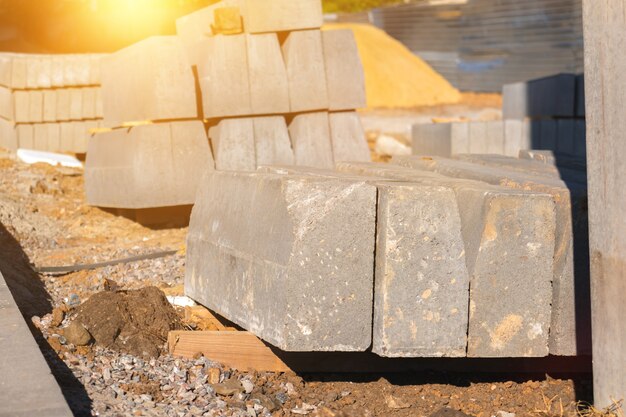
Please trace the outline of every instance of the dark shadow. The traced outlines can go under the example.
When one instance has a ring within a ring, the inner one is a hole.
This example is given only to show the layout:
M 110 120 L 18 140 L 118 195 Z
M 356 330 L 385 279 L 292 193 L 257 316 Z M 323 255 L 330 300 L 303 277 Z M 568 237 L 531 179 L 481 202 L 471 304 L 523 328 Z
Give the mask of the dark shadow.
M 43 283 L 40 278 L 31 268 L 27 257 L 19 243 L 5 227 L 0 222 L 0 270 L 15 301 L 29 328 L 61 389 L 64 396 L 75 416 L 91 416 L 91 401 L 83 386 L 74 376 L 71 371 L 50 346 L 41 333 L 32 323 L 31 319 L 34 315 L 40 317 L 52 311 L 52 303 Z
M 114 215 L 124 217 L 130 220 L 138 223 L 145 227 L 155 230 L 160 230 L 167 229 L 188 227 L 193 205 L 179 205 L 181 206 L 160 207 L 140 209 L 131 209 L 109 208 L 100 207 L 101 210 Z

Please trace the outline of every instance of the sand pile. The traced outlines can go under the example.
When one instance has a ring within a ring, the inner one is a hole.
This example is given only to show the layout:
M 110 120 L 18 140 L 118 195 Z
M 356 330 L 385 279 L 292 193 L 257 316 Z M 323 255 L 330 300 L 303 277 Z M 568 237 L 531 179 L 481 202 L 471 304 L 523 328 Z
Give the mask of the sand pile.
M 323 30 L 341 29 L 348 28 L 354 31 L 364 68 L 367 92 L 367 102 L 369 108 L 406 108 L 444 104 L 450 104 L 460 102 L 461 94 L 446 80 L 421 59 L 412 53 L 402 44 L 374 26 L 363 24 L 329 24 L 324 26 Z

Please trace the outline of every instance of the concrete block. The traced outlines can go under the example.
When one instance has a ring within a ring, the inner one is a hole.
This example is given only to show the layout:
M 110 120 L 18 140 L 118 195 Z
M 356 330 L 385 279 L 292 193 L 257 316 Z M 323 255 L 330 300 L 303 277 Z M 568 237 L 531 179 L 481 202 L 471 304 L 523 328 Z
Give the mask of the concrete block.
M 102 90 L 104 121 L 109 126 L 118 126 L 125 122 L 142 121 L 149 120 L 154 121 L 193 118 L 198 118 L 198 107 L 196 99 L 195 81 L 192 69 L 187 63 L 178 40 L 175 36 L 157 36 L 146 39 L 102 59 Z
M 288 126 L 295 158 L 296 165 L 307 166 L 321 168 L 332 168 L 334 164 L 333 152 L 328 113 L 322 112 L 296 115 Z
M 575 124 L 574 137 L 574 155 L 582 158 L 586 159 L 587 155 L 587 150 L 586 142 L 587 144 L 586 135 L 586 120 L 576 120 Z
M 243 33 L 243 21 L 240 7 L 217 7 L 214 12 L 214 24 L 211 26 L 213 34 L 219 34 L 230 35 Z
M 61 151 L 61 140 L 60 123 L 47 123 L 48 130 L 47 134 L 48 138 L 47 149 L 52 152 L 57 152 Z
M 91 54 L 77 54 L 75 62 L 76 66 L 74 71 L 76 79 L 76 86 L 86 86 L 91 84 L 91 76 L 90 72 L 91 68 Z
M 186 265 L 185 290 L 187 295 L 284 351 L 364 351 L 371 345 L 372 305 L 376 203 L 376 188 L 363 182 L 305 176 L 213 171 L 203 178 L 191 218 Z M 213 288 L 222 288 L 219 294 Z
M 323 23 L 322 9 L 320 0 L 301 0 L 297 1 L 287 0 L 244 0 L 244 25 L 246 32 L 253 33 L 260 33 L 290 31 L 306 29 L 319 29 Z
M 97 88 L 93 87 L 86 87 L 81 89 L 82 91 L 82 119 L 93 119 L 97 117 L 96 110 L 96 99 L 97 101 L 96 92 Z
M 575 119 L 560 119 L 556 121 L 557 126 L 557 130 L 556 151 L 561 154 L 572 155 L 574 154 L 575 124 Z
M 246 36 L 251 107 L 253 114 L 259 115 L 288 113 L 290 109 L 289 102 L 289 93 L 286 69 L 277 35 L 273 33 Z
M 34 89 L 38 88 L 38 78 L 41 71 L 41 57 L 37 55 L 28 55 L 26 59 L 26 88 L 30 89 Z
M 531 144 L 528 136 L 524 134 L 525 130 L 524 126 L 525 122 L 521 120 L 509 119 L 503 121 L 504 125 L 504 150 L 503 154 L 512 157 L 518 157 L 520 150 L 527 150 L 531 148 Z
M 208 119 L 220 117 L 249 115 L 253 113 L 251 102 L 246 40 L 246 35 L 219 36 L 203 39 L 197 44 L 198 50 L 203 52 L 198 62 L 198 72 L 200 88 L 202 93 L 202 99 L 204 118 Z
M 463 123 L 426 123 L 414 124 L 412 127 L 412 152 L 416 155 L 435 155 L 448 157 L 458 153 L 469 153 L 469 123 L 461 122 Z
M 365 82 L 363 69 L 353 32 L 349 30 L 331 30 L 322 32 L 322 36 L 329 104 L 330 111 L 351 110 L 366 107 Z
M 15 120 L 14 111 L 14 105 L 13 94 L 11 89 L 4 87 L 0 87 L 0 117 L 9 120 Z
M 326 83 L 324 53 L 322 43 L 322 36 L 320 30 L 292 31 L 287 37 L 282 46 L 282 52 L 285 63 L 289 85 L 289 96 L 291 112 L 298 112 L 318 110 L 324 110 L 329 108 L 328 92 Z
M 28 122 L 43 122 L 43 93 L 40 91 L 29 91 L 28 94 L 29 111 Z
M 576 77 L 576 81 L 575 104 L 575 116 L 584 118 L 586 114 L 585 110 L 585 93 L 584 78 L 584 74 L 578 74 Z
M 25 123 L 30 121 L 30 95 L 28 91 L 13 91 L 14 111 L 14 120 L 18 123 Z
M 74 144 L 74 133 L 75 131 L 73 122 L 63 122 L 59 123 L 60 137 L 60 151 L 69 152 L 73 152 Z
M 72 120 L 81 120 L 83 117 L 83 88 L 69 88 L 69 118 Z
M 33 125 L 33 136 L 34 134 L 33 143 L 34 143 L 33 148 L 35 150 L 44 151 L 48 151 L 48 129 L 47 124 L 42 123 L 38 123 Z
M 72 126 L 72 152 L 79 153 L 79 154 L 86 153 L 88 148 L 88 139 L 90 135 L 88 133 L 88 127 L 85 121 L 77 121 L 75 122 L 71 122 Z
M 56 106 L 56 121 L 66 121 L 70 120 L 70 112 L 72 100 L 70 89 L 56 89 L 56 97 L 57 101 Z
M 359 115 L 355 112 L 335 112 L 329 114 L 329 122 L 333 156 L 334 162 L 349 161 L 371 162 L 371 156 L 365 133 Z
M 280 116 L 272 116 L 268 117 L 257 117 L 253 119 L 254 139 L 256 154 L 256 166 L 271 165 L 293 165 L 295 161 L 288 130 L 284 117 Z
M 256 170 L 256 157 L 253 118 L 238 118 L 236 119 L 225 119 L 221 121 L 215 126 L 209 129 L 209 136 L 215 158 L 215 167 L 219 170 L 248 171 L 252 171 Z
M 504 121 L 487 121 L 486 124 L 486 135 L 485 139 L 486 143 L 486 154 L 495 154 L 502 155 L 504 152 L 505 138 L 504 125 Z
M 0 147 L 12 151 L 16 151 L 18 148 L 18 141 L 15 124 L 13 122 L 0 118 Z
M 25 55 L 19 54 L 15 54 L 12 61 L 11 80 L 11 88 L 16 89 L 22 89 L 26 88 L 27 74 L 27 59 Z
M 469 122 L 469 153 L 476 154 L 483 154 L 488 153 L 487 143 L 487 139 L 488 131 L 486 122 Z
M 65 55 L 63 58 L 63 86 L 67 87 L 78 86 L 77 78 L 78 56 L 74 54 L 72 55 Z
M 102 93 L 102 89 L 99 87 L 94 87 L 95 93 L 95 110 L 96 118 L 102 118 L 103 116 L 103 106 Z
M 16 126 L 16 130 L 19 148 L 26 149 L 34 149 L 35 145 L 34 138 L 34 128 L 32 124 L 19 124 Z
M 12 66 L 13 54 L 5 53 L 0 54 L 0 85 L 6 87 L 10 89 L 12 86 Z
M 43 121 L 48 122 L 53 122 L 57 120 L 57 90 L 43 90 Z
M 525 82 L 505 85 L 503 89 L 503 119 L 516 119 L 548 117 L 574 117 L 575 113 L 576 76 L 572 74 L 559 74 L 551 76 Z
M 37 80 L 36 82 L 37 88 L 52 88 L 52 57 L 49 55 L 43 55 L 39 57 L 39 70 L 37 74 L 36 73 Z
M 541 120 L 537 122 L 539 124 L 540 134 L 539 146 L 538 149 L 557 151 L 557 139 L 558 133 L 556 120 Z
M 588 246 L 586 200 L 586 186 L 572 182 L 567 184 L 559 178 L 501 168 L 439 158 L 423 159 L 403 157 L 394 157 L 394 162 L 406 166 L 433 171 L 452 177 L 472 179 L 505 186 L 509 188 L 530 190 L 550 194 L 556 203 L 556 228 L 554 254 L 554 272 L 549 346 L 551 355 L 568 356 L 589 353 L 590 316 L 589 307 L 589 261 L 586 248 Z M 537 266 L 536 271 L 545 271 Z M 533 279 L 539 278 L 533 273 Z M 534 305 L 543 305 L 537 301 Z
M 53 55 L 51 58 L 51 87 L 57 88 L 64 86 L 64 57 L 61 55 Z
M 199 121 L 187 121 L 137 126 L 131 129 L 117 129 L 107 132 L 99 133 L 89 139 L 85 173 L 85 186 L 87 201 L 90 205 L 133 209 L 185 205 L 194 204 L 197 187 L 204 172 L 214 167 L 213 160 L 203 124 Z
M 407 181 L 429 187 L 443 187 L 454 192 L 456 198 L 453 204 L 459 211 L 464 252 L 459 259 L 467 266 L 470 282 L 469 348 L 467 356 L 484 357 L 546 356 L 548 352 L 549 306 L 551 297 L 552 253 L 554 246 L 554 235 L 548 237 L 550 230 L 554 231 L 553 203 L 549 195 L 521 190 L 510 190 L 476 181 L 452 179 L 425 171 L 416 170 L 385 164 L 341 163 L 336 165 L 339 171 L 357 174 L 376 175 L 395 180 Z M 529 294 L 524 286 L 528 284 L 530 270 L 534 275 L 537 267 L 544 272 L 534 277 L 538 293 Z M 516 329 L 514 325 L 506 336 L 502 331 L 508 321 L 519 321 L 519 317 L 523 317 L 523 323 Z M 450 241 L 437 239 L 431 252 L 443 250 L 437 245 L 448 246 Z M 550 248 L 547 256 L 530 249 L 538 245 Z M 442 277 L 432 281 L 457 288 Z M 461 285 L 464 281 L 463 275 L 455 274 Z M 455 217 L 444 216 L 454 222 Z
M 101 84 L 101 61 L 104 55 L 98 54 L 91 54 L 89 57 L 89 75 L 90 77 L 89 84 L 93 86 Z

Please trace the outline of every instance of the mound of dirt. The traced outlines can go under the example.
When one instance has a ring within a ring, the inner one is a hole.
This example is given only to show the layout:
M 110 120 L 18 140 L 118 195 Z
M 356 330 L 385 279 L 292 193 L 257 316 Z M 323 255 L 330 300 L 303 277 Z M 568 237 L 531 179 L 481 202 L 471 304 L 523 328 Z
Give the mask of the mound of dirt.
M 163 350 L 169 330 L 177 330 L 182 328 L 179 316 L 170 304 L 162 291 L 155 287 L 147 287 L 142 289 L 133 291 L 105 291 L 93 295 L 78 308 L 75 320 L 80 323 L 88 330 L 96 344 L 108 348 L 132 354 L 136 356 L 158 357 Z
M 367 104 L 369 108 L 408 108 L 458 103 L 461 99 L 461 94 L 444 78 L 402 44 L 374 26 L 365 24 L 329 24 L 324 26 L 323 30 L 344 29 L 352 29 L 355 35 L 364 69 L 367 95 Z

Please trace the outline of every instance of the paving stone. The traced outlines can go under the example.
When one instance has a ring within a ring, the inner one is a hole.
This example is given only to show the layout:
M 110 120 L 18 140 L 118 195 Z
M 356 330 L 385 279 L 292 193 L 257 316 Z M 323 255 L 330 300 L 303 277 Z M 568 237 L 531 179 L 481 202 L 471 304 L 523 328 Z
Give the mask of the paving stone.
M 43 113 L 42 118 L 44 122 L 53 122 L 57 120 L 57 97 L 56 90 L 43 90 Z
M 288 82 L 286 69 L 277 35 L 273 33 L 266 34 L 246 35 L 247 52 L 251 107 L 252 113 L 256 115 L 288 113 L 290 111 Z
M 317 30 L 293 31 L 287 37 L 282 46 L 282 52 L 286 67 L 289 85 L 290 108 L 291 112 L 298 112 L 318 110 L 324 110 L 329 108 L 328 92 L 326 82 L 324 56 L 321 31 Z
M 215 167 L 202 121 L 185 121 L 138 126 L 131 129 L 117 129 L 96 134 L 89 140 L 85 173 L 85 186 L 87 201 L 90 205 L 108 207 L 133 209 L 185 205 L 194 204 L 197 187 L 204 172 Z
M 589 353 L 590 316 L 589 305 L 589 268 L 587 231 L 586 186 L 572 182 L 566 183 L 558 178 L 532 173 L 524 173 L 498 167 L 479 165 L 464 161 L 448 160 L 434 157 L 429 160 L 405 157 L 394 157 L 394 162 L 406 166 L 433 171 L 452 177 L 472 179 L 505 186 L 509 188 L 531 190 L 552 195 L 556 205 L 556 227 L 554 257 L 554 270 L 552 304 L 552 314 L 550 328 L 550 353 L 554 355 L 567 356 Z M 536 271 L 544 271 L 537 266 Z
M 228 36 L 217 36 L 204 39 L 198 42 L 197 46 L 201 53 L 198 63 L 198 71 L 200 88 L 202 93 L 203 110 L 205 119 L 229 116 L 241 116 L 253 114 L 251 102 L 246 40 L 246 34 Z
M 209 136 L 214 154 L 215 158 L 215 167 L 219 170 L 248 171 L 254 171 L 256 168 L 256 156 L 253 118 L 236 118 L 234 119 L 225 119 L 209 129 Z
M 359 115 L 355 112 L 334 112 L 329 114 L 330 133 L 332 145 L 333 157 L 335 162 L 346 161 L 356 161 L 367 162 L 371 161 L 371 155 L 362 124 Z
M 290 31 L 306 29 L 319 29 L 323 23 L 323 19 L 321 3 L 319 0 L 301 0 L 297 1 L 287 0 L 244 0 L 244 27 L 247 33 L 260 33 Z
M 295 158 L 296 165 L 307 166 L 321 168 L 330 168 L 334 167 L 333 151 L 330 130 L 329 117 L 327 112 L 316 112 L 296 115 L 288 126 Z
M 412 127 L 412 153 L 416 155 L 435 155 L 448 157 L 458 153 L 469 153 L 469 123 L 462 122 L 460 123 L 426 123 L 414 124 Z
M 576 76 L 572 74 L 560 74 L 546 77 L 525 82 L 503 85 L 503 119 L 516 119 L 548 117 L 574 117 L 575 113 Z
M 124 122 L 168 120 L 198 118 L 198 107 L 196 99 L 195 81 L 193 73 L 185 58 L 177 37 L 173 36 L 156 36 L 144 40 L 103 58 L 102 63 L 102 92 L 104 119 L 107 126 L 119 126 Z
M 355 181 L 366 181 L 378 188 L 377 210 L 376 251 L 374 294 L 373 352 L 384 357 L 461 357 L 466 355 L 468 318 L 469 284 L 462 233 L 461 221 L 454 191 L 450 187 L 414 182 L 408 178 L 388 176 L 377 171 L 380 165 L 361 163 L 338 163 L 339 172 L 312 168 L 294 167 L 266 168 L 269 172 L 343 178 Z
M 295 161 L 288 130 L 284 117 L 280 116 L 271 116 L 267 117 L 256 117 L 253 119 L 254 139 L 256 154 L 256 166 L 269 165 L 293 165 Z
M 330 111 L 352 110 L 366 107 L 365 82 L 363 69 L 353 32 L 349 30 L 330 30 L 322 32 L 322 36 L 329 104 Z
M 376 188 L 363 182 L 305 176 L 213 171 L 208 173 L 202 180 L 191 218 L 186 265 L 185 290 L 187 295 L 284 351 L 364 351 L 371 346 L 371 338 L 376 202 Z M 219 294 L 213 288 L 222 288 Z
M 481 182 L 449 178 L 429 172 L 410 169 L 386 164 L 342 163 L 336 165 L 339 171 L 368 175 L 374 175 L 397 180 L 408 181 L 430 187 L 443 187 L 454 192 L 456 198 L 453 203 L 459 211 L 464 252 L 460 259 L 466 264 L 470 282 L 469 302 L 470 306 L 468 337 L 469 342 L 467 354 L 471 357 L 535 357 L 548 356 L 552 269 L 552 256 L 554 245 L 554 232 L 555 221 L 553 216 L 554 204 L 550 196 L 542 193 L 506 189 Z M 548 253 L 537 251 L 537 246 L 549 247 Z M 502 333 L 508 324 L 515 324 L 508 333 Z M 535 292 L 529 293 L 526 289 L 528 285 L 534 286 Z M 456 274 L 455 278 L 462 284 L 463 276 Z M 442 286 L 446 280 L 432 278 Z M 529 270 L 534 275 L 530 283 Z M 454 217 L 443 217 L 454 222 Z

